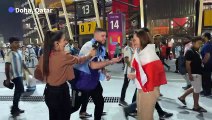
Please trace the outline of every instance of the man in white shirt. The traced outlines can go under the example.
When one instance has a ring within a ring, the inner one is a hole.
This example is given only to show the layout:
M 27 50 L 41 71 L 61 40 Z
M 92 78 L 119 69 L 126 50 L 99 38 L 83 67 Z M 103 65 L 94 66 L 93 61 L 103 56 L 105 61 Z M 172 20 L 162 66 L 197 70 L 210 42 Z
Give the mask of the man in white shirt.
M 124 59 L 125 63 L 124 76 L 124 82 L 122 88 L 121 95 L 119 103 L 119 105 L 123 106 L 127 106 L 128 105 L 125 101 L 125 97 L 126 91 L 130 81 L 127 76 L 127 74 L 131 72 L 131 63 L 133 52 L 131 40 L 132 38 L 130 35 L 128 42 L 127 40 L 127 45 L 124 49 Z

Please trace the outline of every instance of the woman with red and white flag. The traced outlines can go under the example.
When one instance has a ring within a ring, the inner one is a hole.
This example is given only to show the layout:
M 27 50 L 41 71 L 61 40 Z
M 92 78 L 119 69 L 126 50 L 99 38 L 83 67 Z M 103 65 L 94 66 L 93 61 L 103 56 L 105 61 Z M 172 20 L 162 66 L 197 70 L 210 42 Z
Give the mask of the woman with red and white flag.
M 135 82 L 138 89 L 137 100 L 138 116 L 138 120 L 153 120 L 153 116 L 155 105 L 160 93 L 159 90 L 160 85 L 166 84 L 167 82 L 163 65 L 156 53 L 155 50 L 155 45 L 150 37 L 148 33 L 143 30 L 139 30 L 134 33 L 133 39 L 133 43 L 136 49 L 134 53 L 134 56 L 132 62 L 132 67 L 135 69 L 135 73 L 131 73 L 128 75 L 129 79 L 135 79 Z

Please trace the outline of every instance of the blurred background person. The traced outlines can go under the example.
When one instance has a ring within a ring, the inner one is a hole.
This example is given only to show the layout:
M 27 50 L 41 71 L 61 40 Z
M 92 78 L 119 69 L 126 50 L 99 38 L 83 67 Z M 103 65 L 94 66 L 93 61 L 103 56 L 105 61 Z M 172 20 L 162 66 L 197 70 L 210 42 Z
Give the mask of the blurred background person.
M 38 63 L 38 60 L 36 55 L 35 50 L 32 45 L 27 45 L 25 51 L 24 50 L 24 55 L 25 63 L 27 67 L 30 71 L 32 73 L 34 73 L 35 68 Z M 31 77 L 33 76 L 31 76 L 25 72 L 26 82 L 27 80 L 26 84 L 27 82 L 27 88 L 26 92 L 34 92 L 36 89 L 36 80 Z
M 204 44 L 201 50 L 201 55 L 203 60 L 202 61 L 204 65 L 203 73 L 202 78 L 203 79 L 202 82 L 203 80 L 202 85 L 203 91 L 200 93 L 205 96 L 209 96 L 211 95 L 212 81 L 211 77 L 212 67 L 212 47 L 211 34 L 209 33 L 205 33 L 203 34 Z

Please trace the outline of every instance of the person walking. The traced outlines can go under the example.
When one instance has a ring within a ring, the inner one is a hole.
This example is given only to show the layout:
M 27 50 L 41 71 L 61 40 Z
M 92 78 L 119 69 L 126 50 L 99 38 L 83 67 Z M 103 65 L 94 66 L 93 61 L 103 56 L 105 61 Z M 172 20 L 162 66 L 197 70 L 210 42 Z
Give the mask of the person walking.
M 3 49 L 4 48 L 0 49 L 0 52 L 4 62 L 5 58 L 5 54 Z
M 5 69 L 6 79 L 5 83 L 8 87 L 9 84 L 11 84 L 11 80 L 14 84 L 15 88 L 13 99 L 13 104 L 11 108 L 11 113 L 14 117 L 20 115 L 18 114 L 24 113 L 24 110 L 22 110 L 19 108 L 19 104 L 20 98 L 23 92 L 24 92 L 23 77 L 23 69 L 24 69 L 30 74 L 32 74 L 29 70 L 24 63 L 21 50 L 19 50 L 20 46 L 20 39 L 16 37 L 11 37 L 10 39 L 9 37 L 10 48 L 11 50 L 7 52 L 5 60 Z
M 110 80 L 111 76 L 107 73 L 104 67 L 111 65 L 118 62 L 122 59 L 121 57 L 117 58 L 114 58 L 108 61 L 104 60 L 106 53 L 105 47 L 103 45 L 105 44 L 106 40 L 106 30 L 97 27 L 94 33 L 94 38 L 89 41 L 83 45 L 80 51 L 79 56 L 82 56 L 87 54 L 88 50 L 95 48 L 97 51 L 97 55 L 93 58 L 89 60 L 85 63 L 81 65 L 77 65 L 73 68 L 75 68 L 75 80 L 70 84 L 72 84 L 72 88 L 75 94 L 72 96 L 76 96 L 73 98 L 79 98 L 78 100 L 74 100 L 75 105 L 73 105 L 72 112 L 72 113 L 78 110 L 81 105 L 86 100 L 81 99 L 83 95 L 83 94 L 87 94 L 90 96 L 87 98 L 91 97 L 95 105 L 94 116 L 94 120 L 101 120 L 101 117 L 103 113 L 104 103 L 104 99 L 102 93 L 103 93 L 103 89 L 101 85 L 100 81 L 103 75 L 108 80 Z
M 126 101 L 125 103 L 125 99 L 126 91 L 130 81 L 127 76 L 127 74 L 131 72 L 131 63 L 133 52 L 131 40 L 133 36 L 132 35 L 129 39 L 129 41 L 127 41 L 127 45 L 124 49 L 124 59 L 125 63 L 124 76 L 124 82 L 122 87 L 120 101 L 119 100 L 119 105 L 123 106 L 127 106 L 128 105 Z
M 202 94 L 205 96 L 209 96 L 211 95 L 212 81 L 211 77 L 212 69 L 212 47 L 211 34 L 209 33 L 204 33 L 203 36 L 205 44 L 204 45 L 201 51 L 201 55 L 203 59 L 204 68 L 202 78 L 202 87 L 203 89 Z
M 187 51 L 185 55 L 186 63 L 187 77 L 191 82 L 192 87 L 186 90 L 184 94 L 182 96 L 178 97 L 178 100 L 185 105 L 187 105 L 185 100 L 188 95 L 192 93 L 193 93 L 193 97 L 194 103 L 192 111 L 203 112 L 207 112 L 206 110 L 199 105 L 199 93 L 201 92 L 202 82 L 202 69 L 203 71 L 202 65 L 202 61 L 199 52 L 198 52 L 200 48 L 203 41 L 201 37 L 194 37 L 192 41 L 192 48 L 188 50 Z
M 167 68 L 169 72 L 170 70 L 170 66 L 169 65 L 165 63 L 165 60 L 167 56 L 167 47 L 165 42 L 162 42 L 161 49 L 161 51 L 160 58 L 164 66 L 165 65 Z M 167 58 L 167 60 L 168 60 L 168 59 Z

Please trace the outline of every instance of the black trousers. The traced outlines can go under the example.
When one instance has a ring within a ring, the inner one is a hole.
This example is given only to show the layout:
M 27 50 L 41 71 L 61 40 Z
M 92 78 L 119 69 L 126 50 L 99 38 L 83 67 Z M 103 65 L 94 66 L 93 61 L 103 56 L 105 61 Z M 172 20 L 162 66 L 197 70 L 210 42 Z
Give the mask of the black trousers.
M 125 99 L 126 91 L 128 87 L 130 81 L 129 80 L 127 76 L 127 74 L 125 74 L 124 77 L 124 81 L 121 92 L 121 96 L 120 101 L 124 101 Z
M 176 67 L 176 71 L 179 71 L 178 60 L 179 62 L 179 57 L 177 58 L 176 59 L 175 63 Z
M 82 113 L 86 112 L 88 103 L 89 101 L 89 97 L 90 97 L 89 93 L 85 92 L 84 92 L 82 96 L 82 103 L 80 111 L 80 113 Z
M 99 82 L 96 88 L 90 92 L 89 93 L 89 94 L 91 97 L 95 105 L 94 118 L 94 120 L 101 120 L 102 112 L 103 114 L 104 104 L 104 99 L 102 93 L 103 93 L 103 89 L 100 83 L 101 82 Z
M 165 63 L 165 59 L 163 58 L 161 58 L 161 60 L 164 66 L 165 65 L 168 69 L 170 66 L 169 65 Z
M 15 87 L 14 95 L 13 102 L 12 110 L 14 110 L 14 111 L 18 109 L 18 106 L 20 99 L 21 96 L 24 91 L 23 78 L 22 77 L 18 77 L 16 78 L 15 78 L 11 81 L 14 83 Z
M 204 71 L 202 77 L 202 86 L 204 94 L 211 94 L 212 81 L 211 78 L 211 72 Z
M 81 107 L 81 111 L 79 112 L 85 112 L 87 107 L 88 101 L 88 100 L 85 95 L 89 94 L 88 93 L 80 91 L 81 90 L 72 89 L 72 101 L 71 105 L 72 103 L 71 108 L 71 114 L 79 110 L 80 106 Z
M 155 108 L 157 111 L 159 116 L 163 115 L 164 113 L 164 112 L 160 106 L 158 102 L 156 102 Z
M 136 102 L 137 90 L 136 88 L 134 95 L 133 96 L 132 103 Z
M 44 92 L 45 98 L 45 102 L 49 110 L 49 120 L 70 120 L 71 104 L 70 96 L 69 92 L 69 88 L 66 82 L 62 85 L 58 86 L 51 86 L 47 84 Z
M 89 91 L 85 91 L 73 90 L 72 95 L 73 99 L 72 97 L 72 104 L 71 113 L 75 112 L 76 111 L 80 108 L 80 106 L 82 107 L 80 111 L 81 112 L 86 112 L 87 105 L 88 103 L 89 97 L 91 97 L 95 105 L 94 116 L 94 120 L 101 120 L 102 112 L 103 114 L 104 104 L 104 99 L 102 95 L 103 91 L 103 89 L 100 83 L 100 81 L 97 86 L 94 90 Z

